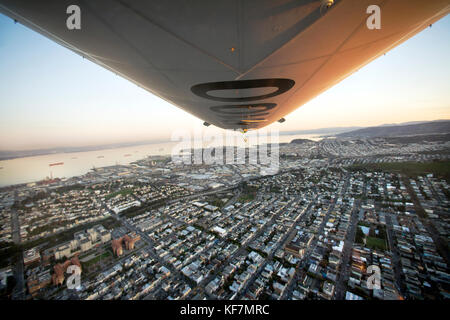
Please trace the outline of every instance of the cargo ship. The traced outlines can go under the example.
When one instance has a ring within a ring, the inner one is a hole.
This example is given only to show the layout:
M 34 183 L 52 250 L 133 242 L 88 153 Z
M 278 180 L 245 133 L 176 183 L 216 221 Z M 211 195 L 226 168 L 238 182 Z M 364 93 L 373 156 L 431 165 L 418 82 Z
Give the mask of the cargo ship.
M 50 163 L 49 166 L 52 167 L 53 166 L 64 165 L 64 162 L 57 162 L 55 163 Z

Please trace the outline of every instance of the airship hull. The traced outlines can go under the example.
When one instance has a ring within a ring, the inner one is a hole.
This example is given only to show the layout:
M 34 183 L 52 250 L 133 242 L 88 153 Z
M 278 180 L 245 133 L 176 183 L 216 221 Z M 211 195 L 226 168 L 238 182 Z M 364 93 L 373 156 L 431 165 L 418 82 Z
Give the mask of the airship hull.
M 227 129 L 259 129 L 281 119 L 376 58 L 385 53 L 446 15 L 450 9 L 448 0 L 338 0 L 329 8 L 324 8 L 319 1 L 255 0 L 179 1 L 98 1 L 56 0 L 52 1 L 0 0 L 0 11 L 90 60 L 108 69 L 210 124 Z M 76 5 L 81 9 L 80 29 L 68 29 L 67 24 L 69 5 Z M 370 16 L 366 8 L 377 4 L 381 13 L 379 29 L 368 28 L 367 21 Z

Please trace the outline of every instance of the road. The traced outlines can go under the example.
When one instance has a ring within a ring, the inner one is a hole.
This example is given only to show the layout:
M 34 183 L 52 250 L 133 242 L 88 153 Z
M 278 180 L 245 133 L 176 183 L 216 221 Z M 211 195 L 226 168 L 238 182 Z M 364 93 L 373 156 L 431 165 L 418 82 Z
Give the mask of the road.
M 268 227 L 273 224 L 282 211 L 280 210 L 277 214 L 273 215 L 271 219 L 254 234 L 253 235 L 245 244 L 246 245 L 241 246 L 236 252 L 223 262 L 223 266 L 230 262 L 236 257 L 245 253 L 247 248 L 250 243 L 261 235 L 267 228 Z M 208 277 L 201 282 L 199 286 L 202 287 L 206 286 L 210 281 L 214 279 L 221 270 L 218 269 L 218 270 Z M 203 292 L 210 298 L 214 298 L 214 297 L 210 295 L 205 291 Z
M 340 197 L 344 195 L 348 187 L 349 181 L 349 177 L 348 174 L 345 178 L 345 181 L 341 191 L 338 195 L 335 196 L 325 216 L 318 229 L 317 234 L 307 251 L 304 257 L 299 263 L 296 268 L 296 272 L 294 276 L 290 280 L 280 299 L 287 299 L 291 298 L 293 290 L 294 285 L 300 278 L 302 270 L 306 265 L 310 256 L 315 250 L 317 246 L 318 240 L 318 236 L 322 234 L 327 221 L 329 220 L 330 214 L 334 211 L 336 204 L 336 200 Z
M 426 213 L 421 205 L 419 200 L 408 179 L 404 178 L 404 182 L 409 193 L 410 194 L 420 220 L 428 232 L 430 237 L 432 238 L 438 252 L 449 266 L 450 262 L 450 253 L 448 249 L 448 243 L 443 239 L 439 235 L 439 233 L 429 219 L 426 219 Z
M 24 273 L 23 256 L 21 251 L 17 256 L 17 260 L 15 264 L 15 268 L 14 273 L 15 273 L 16 285 L 13 290 L 12 297 L 15 300 L 23 300 L 25 292 L 24 283 Z M 16 245 L 20 245 L 21 241 L 20 232 L 20 223 L 17 211 L 15 209 L 11 209 L 11 223 L 12 237 L 13 241 Z M 15 191 L 15 199 L 17 202 L 17 191 Z
M 112 217 L 121 223 L 130 230 L 135 232 L 140 235 L 141 239 L 148 245 L 148 251 L 152 258 L 159 262 L 159 263 L 167 268 L 171 273 L 173 275 L 177 278 L 185 280 L 187 283 L 192 284 L 192 282 L 188 279 L 175 268 L 171 264 L 167 263 L 162 259 L 159 256 L 154 250 L 155 244 L 153 240 L 144 232 L 142 232 L 137 228 L 128 223 L 125 218 L 119 216 L 121 215 L 112 214 Z M 151 293 L 147 295 L 144 299 L 153 299 L 153 293 L 157 291 L 157 286 Z
M 344 300 L 347 287 L 347 283 L 349 276 L 350 266 L 350 259 L 351 255 L 356 232 L 356 228 L 358 220 L 359 212 L 360 208 L 361 200 L 356 200 L 351 214 L 350 223 L 349 229 L 347 233 L 346 238 L 344 241 L 344 245 L 341 262 L 340 264 L 340 268 L 336 282 L 336 287 L 334 296 L 334 300 Z
M 310 211 L 312 207 L 315 202 L 316 197 L 309 205 L 305 211 L 286 233 L 278 243 L 278 245 L 266 258 L 264 262 L 260 265 L 255 273 L 251 277 L 248 281 L 245 287 L 240 294 L 241 298 L 245 297 L 248 290 L 252 285 L 259 275 L 262 273 L 263 269 L 268 261 L 271 261 L 275 252 L 283 247 L 286 242 L 294 237 L 296 232 L 297 232 L 295 228 L 298 224 L 302 217 L 307 215 Z M 297 197 L 294 201 L 299 201 L 301 197 Z M 277 216 L 281 213 L 281 209 L 280 211 Z
M 296 271 L 294 275 L 288 283 L 286 288 L 283 293 L 280 297 L 280 300 L 288 299 L 292 296 L 293 288 L 296 282 L 300 277 L 301 273 L 303 269 L 306 265 L 310 256 L 315 250 L 317 246 L 318 240 L 318 236 L 322 234 L 326 223 L 328 221 L 330 214 L 335 208 L 335 201 L 339 196 L 336 196 L 333 202 L 330 206 L 323 220 L 319 226 L 317 234 L 314 238 L 310 246 L 302 259 L 296 267 Z M 315 202 L 317 195 L 313 202 L 311 203 L 311 207 Z M 311 208 L 307 209 L 310 210 Z
M 402 269 L 400 261 L 400 255 L 394 240 L 393 225 L 391 215 L 390 213 L 386 213 L 386 228 L 389 245 L 392 255 L 392 264 L 394 273 L 396 288 L 402 292 L 400 292 L 404 297 L 404 288 L 402 278 Z

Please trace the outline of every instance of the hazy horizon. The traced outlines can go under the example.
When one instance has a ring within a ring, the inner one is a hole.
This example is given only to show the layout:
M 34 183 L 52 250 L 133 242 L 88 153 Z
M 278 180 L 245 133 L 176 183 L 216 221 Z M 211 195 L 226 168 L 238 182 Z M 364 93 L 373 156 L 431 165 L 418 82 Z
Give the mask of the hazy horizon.
M 203 128 L 203 121 L 168 103 L 109 71 L 83 58 L 37 33 L 0 14 L 0 95 L 2 99 L 0 106 L 0 150 L 11 151 L 93 146 L 150 141 L 160 142 L 169 141 L 173 130 Z M 287 121 L 283 124 L 275 123 L 267 127 L 283 131 L 313 130 L 334 127 L 365 127 L 396 123 L 450 119 L 450 90 L 448 90 L 450 63 L 448 58 L 450 43 L 444 40 L 450 38 L 450 17 L 447 16 L 433 25 L 352 75 L 285 117 Z M 212 133 L 225 131 L 212 126 L 206 129 Z
M 91 148 L 96 148 L 109 147 L 114 148 L 117 146 L 118 148 L 125 147 L 129 144 L 131 146 L 150 144 L 157 144 L 171 142 L 170 136 L 168 139 L 156 140 L 138 140 L 132 141 L 114 142 L 102 144 L 69 145 L 56 146 L 45 148 L 15 149 L 1 149 L 0 145 L 0 152 L 21 152 L 62 149 Z M 316 131 L 327 130 L 331 132 L 334 130 L 341 132 L 347 132 L 363 128 L 384 126 L 407 125 L 413 123 L 444 121 L 450 121 L 450 117 L 449 119 L 420 120 L 392 123 L 384 123 L 366 127 L 354 126 L 331 127 L 293 130 L 283 130 L 279 131 L 279 135 L 315 135 L 313 134 L 322 135 L 327 135 L 327 132 L 314 132 Z M 209 130 L 205 128 L 200 128 L 204 131 Z M 251 135 L 253 131 L 251 131 L 246 135 Z M 221 129 L 219 130 L 226 131 Z M 350 130 L 343 130 L 348 129 Z

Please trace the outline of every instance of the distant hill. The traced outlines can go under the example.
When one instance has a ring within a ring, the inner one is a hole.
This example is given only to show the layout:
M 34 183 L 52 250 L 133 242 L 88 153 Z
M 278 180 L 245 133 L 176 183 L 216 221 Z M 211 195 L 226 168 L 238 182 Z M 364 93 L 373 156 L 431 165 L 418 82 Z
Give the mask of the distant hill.
M 350 131 L 362 128 L 363 127 L 354 126 L 350 127 L 336 127 L 324 128 L 312 129 L 302 130 L 280 131 L 279 134 L 282 135 L 289 135 L 308 134 L 313 134 L 330 135 L 334 135 L 338 133 L 341 133 Z
M 446 133 L 442 134 L 420 135 L 409 136 L 393 137 L 384 137 L 385 140 L 390 143 L 404 143 L 402 144 L 414 143 L 437 142 L 441 142 L 450 141 L 450 133 Z
M 309 142 L 313 142 L 313 140 L 305 139 L 295 139 L 293 140 L 289 143 L 296 144 L 301 144 Z
M 388 125 L 379 126 L 375 127 L 370 127 L 356 130 L 348 132 L 341 133 L 336 136 L 341 137 L 353 137 L 364 138 L 387 137 L 415 136 L 420 135 L 443 134 L 450 133 L 450 120 L 437 120 L 439 121 L 424 122 L 412 124 Z

